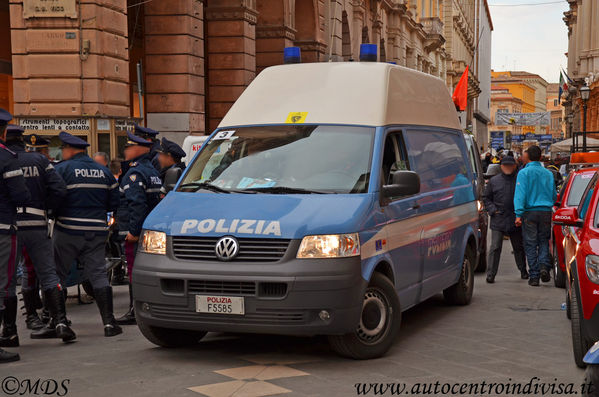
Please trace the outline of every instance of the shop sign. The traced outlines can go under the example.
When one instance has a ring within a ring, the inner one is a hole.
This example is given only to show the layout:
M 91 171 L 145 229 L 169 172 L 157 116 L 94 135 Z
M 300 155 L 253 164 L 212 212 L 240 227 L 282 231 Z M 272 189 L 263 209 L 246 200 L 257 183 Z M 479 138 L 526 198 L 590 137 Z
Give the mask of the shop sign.
M 52 131 L 90 131 L 90 120 L 86 118 L 61 118 L 57 119 L 49 118 L 24 118 L 19 120 L 19 125 L 26 130 L 41 131 L 49 130 Z

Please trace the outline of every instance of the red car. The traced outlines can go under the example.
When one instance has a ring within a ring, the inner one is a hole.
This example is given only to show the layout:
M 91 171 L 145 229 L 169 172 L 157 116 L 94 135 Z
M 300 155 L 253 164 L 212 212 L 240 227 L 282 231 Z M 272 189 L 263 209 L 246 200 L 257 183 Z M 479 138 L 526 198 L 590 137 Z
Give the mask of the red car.
M 564 257 L 566 265 L 566 278 L 568 310 L 571 318 L 573 349 L 576 364 L 580 367 L 586 366 L 583 360 L 585 354 L 595 341 L 599 341 L 599 188 L 598 184 L 599 174 L 595 173 L 590 180 L 578 207 L 569 207 L 558 209 L 554 215 L 554 223 L 563 227 L 564 243 Z
M 570 173 L 558 195 L 554 212 L 560 209 L 567 208 L 578 207 L 582 196 L 588 184 L 599 168 L 584 168 Z M 557 288 L 565 288 L 565 280 L 566 268 L 564 259 L 563 238 L 562 226 L 554 223 L 552 234 L 552 247 L 554 283 Z

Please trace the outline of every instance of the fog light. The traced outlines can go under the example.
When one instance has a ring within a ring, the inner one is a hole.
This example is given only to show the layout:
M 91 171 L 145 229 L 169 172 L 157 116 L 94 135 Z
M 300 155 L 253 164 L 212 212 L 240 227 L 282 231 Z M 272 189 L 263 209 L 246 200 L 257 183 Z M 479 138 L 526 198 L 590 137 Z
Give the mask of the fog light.
M 150 310 L 150 305 L 147 303 L 143 303 L 142 306 L 142 310 L 146 312 L 149 312 Z
M 319 318 L 324 321 L 328 320 L 330 319 L 330 315 L 328 311 L 324 310 L 321 310 L 319 313 Z

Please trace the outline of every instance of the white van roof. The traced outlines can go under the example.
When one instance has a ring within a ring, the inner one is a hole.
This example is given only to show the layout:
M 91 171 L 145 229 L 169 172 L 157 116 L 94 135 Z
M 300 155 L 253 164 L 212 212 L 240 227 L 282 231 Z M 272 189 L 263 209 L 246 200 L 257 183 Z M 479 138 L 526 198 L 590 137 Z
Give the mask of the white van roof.
M 295 113 L 300 122 L 312 124 L 335 124 L 381 126 L 392 125 L 425 125 L 461 129 L 455 107 L 445 83 L 439 78 L 407 68 L 386 63 L 366 62 L 337 62 L 333 63 L 314 63 L 283 65 L 270 67 L 261 72 L 242 94 L 219 124 L 220 128 L 247 125 L 283 124 Z

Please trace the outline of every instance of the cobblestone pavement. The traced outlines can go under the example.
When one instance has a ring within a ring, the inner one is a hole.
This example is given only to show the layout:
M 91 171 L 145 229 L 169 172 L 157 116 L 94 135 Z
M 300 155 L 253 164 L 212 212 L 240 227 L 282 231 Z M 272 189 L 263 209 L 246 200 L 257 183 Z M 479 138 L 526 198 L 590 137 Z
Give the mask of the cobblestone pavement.
M 409 388 L 415 384 L 434 383 L 529 382 L 534 376 L 549 384 L 557 382 L 573 383 L 577 389 L 583 380 L 583 371 L 576 368 L 572 355 L 570 324 L 560 306 L 565 296 L 564 290 L 555 288 L 552 283 L 533 288 L 520 278 L 510 254 L 509 242 L 505 242 L 504 253 L 495 285 L 486 284 L 484 275 L 476 275 L 474 297 L 471 305 L 464 307 L 448 306 L 439 295 L 405 313 L 400 334 L 391 351 L 384 358 L 368 361 L 351 361 L 333 355 L 323 337 L 301 338 L 255 335 L 209 334 L 197 347 L 184 349 L 164 349 L 156 347 L 144 339 L 135 325 L 126 327 L 124 334 L 114 338 L 104 338 L 96 305 L 77 305 L 74 299 L 69 300 L 68 312 L 78 336 L 77 343 L 66 345 L 57 340 L 31 340 L 21 318 L 20 328 L 21 347 L 17 349 L 23 359 L 19 362 L 1 365 L 0 380 L 10 377 L 22 380 L 51 379 L 59 383 L 65 380 L 69 395 L 76 396 L 256 396 L 277 395 L 300 396 L 357 396 L 356 383 L 407 383 Z M 115 304 L 117 315 L 125 311 L 127 303 L 127 287 L 116 287 Z

